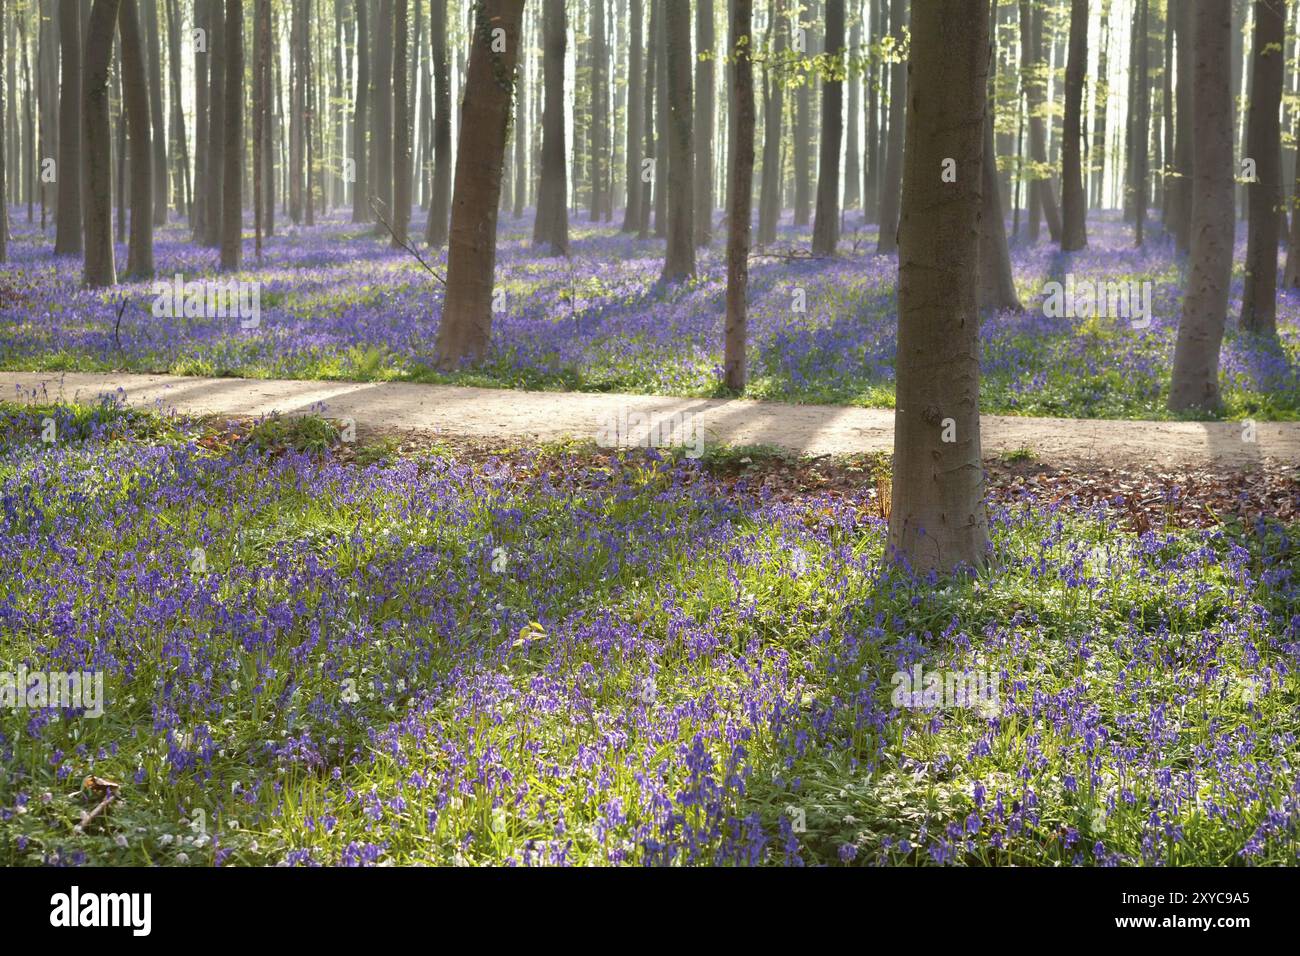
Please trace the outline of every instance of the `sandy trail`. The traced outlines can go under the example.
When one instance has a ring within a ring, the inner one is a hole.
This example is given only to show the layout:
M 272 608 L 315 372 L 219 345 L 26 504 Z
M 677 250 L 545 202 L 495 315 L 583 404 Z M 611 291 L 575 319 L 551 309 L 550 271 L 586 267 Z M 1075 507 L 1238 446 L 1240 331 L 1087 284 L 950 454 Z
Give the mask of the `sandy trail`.
M 700 399 L 600 393 L 544 392 L 416 384 L 237 379 L 115 373 L 46 373 L 0 372 L 0 397 L 24 401 L 87 400 L 121 389 L 132 406 L 160 406 L 188 414 L 238 417 L 315 412 L 331 418 L 352 418 L 358 429 L 408 429 L 468 437 L 507 440 L 597 439 L 603 419 L 641 412 L 653 421 L 688 412 L 709 441 L 730 445 L 766 444 L 813 456 L 893 450 L 893 412 L 889 410 L 720 399 Z M 991 416 L 982 417 L 982 441 L 986 456 L 1026 449 L 1038 460 L 1055 464 L 1088 463 L 1160 469 L 1214 464 L 1241 469 L 1266 461 L 1300 466 L 1300 423 L 1256 423 L 1251 430 L 1244 422 L 1151 422 Z

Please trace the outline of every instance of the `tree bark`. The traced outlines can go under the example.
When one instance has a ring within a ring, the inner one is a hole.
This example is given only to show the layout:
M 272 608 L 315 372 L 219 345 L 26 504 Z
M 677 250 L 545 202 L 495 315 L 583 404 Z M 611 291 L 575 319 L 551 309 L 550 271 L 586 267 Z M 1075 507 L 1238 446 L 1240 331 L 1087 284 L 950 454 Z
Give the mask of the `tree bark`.
M 664 0 L 669 120 L 668 129 L 669 166 L 668 170 L 667 247 L 661 279 L 666 282 L 675 282 L 694 274 L 696 266 L 694 247 L 694 151 L 693 146 L 691 25 L 689 0 Z
M 393 247 L 403 247 L 406 243 L 411 211 L 410 135 L 407 82 L 408 65 L 407 48 L 408 36 L 407 13 L 407 0 L 393 0 L 394 14 L 394 35 L 392 72 L 394 133 L 393 138 L 393 205 L 392 224 L 394 235 L 392 241 Z
M 697 0 L 696 32 L 695 101 L 695 177 L 694 184 L 695 202 L 694 225 L 696 246 L 708 246 L 712 239 L 713 201 L 715 62 L 715 33 L 713 0 Z
M 1046 97 L 1046 85 L 1044 75 L 1046 64 L 1042 62 L 1041 12 L 1035 12 L 1031 0 L 1020 0 L 1020 22 L 1022 45 L 1022 66 L 1029 125 L 1030 160 L 1035 166 L 1030 175 L 1029 237 L 1032 242 L 1038 239 L 1040 218 L 1046 218 L 1050 238 L 1054 241 L 1059 240 L 1061 233 L 1060 213 L 1052 183 L 1050 171 L 1043 171 L 1048 162 L 1044 113 Z
M 734 136 L 730 158 L 727 254 L 727 280 L 724 352 L 724 383 L 728 389 L 743 391 L 747 380 L 747 298 L 755 148 L 755 114 L 752 51 L 752 0 L 730 0 L 731 33 L 730 42 L 734 64 L 731 74 L 733 84 L 731 108 L 735 116 Z
M 911 27 L 912 44 L 899 249 L 899 332 L 897 354 L 897 395 L 889 542 L 894 560 L 921 573 L 984 565 L 989 545 L 980 436 L 977 280 L 987 104 L 989 0 L 925 0 L 914 5 Z M 937 173 L 946 158 L 957 160 L 957 181 L 944 183 Z
M 1169 402 L 1170 410 L 1211 412 L 1220 408 L 1219 359 L 1229 294 L 1233 251 L 1234 204 L 1233 133 L 1230 82 L 1231 0 L 1195 0 L 1193 94 L 1195 114 L 1193 174 L 1192 241 L 1186 289 L 1176 344 Z
M 243 0 L 226 0 L 225 23 L 225 48 L 226 58 L 225 79 L 223 200 L 220 266 L 223 271 L 238 271 L 242 262 L 242 197 L 244 141 L 243 136 L 244 70 L 243 35 Z
M 474 9 L 475 18 L 463 103 L 449 245 L 446 294 L 438 332 L 436 362 L 441 369 L 452 369 L 466 361 L 477 362 L 484 357 L 490 340 L 497 223 L 503 160 L 525 0 L 479 0 Z M 502 40 L 500 48 L 494 50 L 494 39 Z
M 1279 210 L 1282 206 L 1281 173 L 1281 144 L 1279 118 L 1285 58 L 1284 52 L 1286 17 L 1286 0 L 1256 0 L 1254 7 L 1254 36 L 1252 46 L 1252 92 L 1248 115 L 1247 156 L 1256 161 L 1256 181 L 1248 184 L 1249 224 L 1241 321 L 1243 331 L 1272 338 L 1276 337 L 1276 298 L 1279 233 Z
M 208 138 L 210 129 L 209 114 L 209 94 L 210 25 L 209 20 L 210 0 L 194 0 L 194 22 L 196 31 L 202 31 L 203 43 L 198 43 L 196 38 L 199 34 L 191 33 L 194 55 L 195 105 L 194 207 L 191 224 L 192 235 L 195 242 L 203 242 L 206 236 L 207 202 L 209 182 L 207 167 L 209 155 Z
M 906 131 L 908 64 L 900 58 L 890 66 L 890 79 L 888 123 L 889 127 L 880 206 L 880 218 L 877 254 L 892 254 L 898 250 L 899 209 L 900 205 Z M 902 45 L 907 17 L 905 0 L 891 0 L 890 27 L 895 47 L 895 58 Z
M 1007 310 L 1020 311 L 1022 307 L 1016 291 L 1011 266 L 1000 192 L 1000 180 L 997 170 L 991 107 L 985 125 L 983 152 L 983 196 L 980 229 L 980 260 L 978 302 L 980 310 Z
M 644 140 L 643 161 L 649 161 L 651 174 L 642 183 L 642 192 L 638 238 L 645 239 L 650 237 L 651 214 L 656 203 L 659 190 L 657 183 L 660 172 L 658 165 L 657 123 L 658 91 L 662 0 L 650 0 L 650 13 L 646 46 L 646 75 L 643 104 Z
M 1135 244 L 1140 247 L 1144 241 L 1145 227 L 1149 204 L 1148 185 L 1149 157 L 1147 146 L 1150 131 L 1149 62 L 1149 0 L 1137 0 L 1138 29 L 1134 39 L 1137 49 L 1137 67 L 1136 84 L 1139 94 L 1134 109 L 1135 113 L 1133 154 L 1134 158 L 1134 186 Z
M 826 58 L 834 77 L 827 76 L 822 83 L 822 122 L 815 218 L 812 242 L 812 255 L 825 256 L 834 255 L 840 231 L 840 155 L 843 133 L 843 83 L 840 78 L 844 69 L 844 45 L 845 21 L 844 0 L 826 0 L 825 41 Z
M 781 211 L 782 136 L 784 111 L 785 67 L 782 61 L 788 48 L 789 23 L 786 17 L 785 0 L 773 0 L 769 22 L 767 46 L 771 51 L 770 61 L 764 61 L 764 136 L 759 206 L 759 223 L 757 241 L 760 249 L 776 242 L 776 233 Z
M 608 83 L 607 68 L 608 56 L 605 34 L 604 0 L 592 0 L 590 7 L 590 35 L 591 79 L 590 110 L 590 171 L 591 181 L 589 215 L 591 222 L 600 222 L 606 203 L 605 191 L 609 165 L 607 132 L 608 128 Z
M 108 157 L 112 155 L 112 137 L 109 112 L 109 70 L 120 0 L 94 0 L 86 31 L 83 79 L 83 145 L 87 156 Z M 115 285 L 116 279 L 112 227 L 112 165 L 108 162 L 88 162 L 85 201 L 85 229 L 83 261 L 83 285 L 93 288 Z
M 1176 48 L 1175 139 L 1173 195 L 1171 199 L 1171 223 L 1176 249 L 1183 254 L 1189 251 L 1191 242 L 1192 193 L 1194 156 L 1193 141 L 1193 98 L 1192 94 L 1194 50 L 1194 0 L 1169 0 L 1173 5 Z
M 7 214 L 9 202 L 7 175 L 7 151 L 10 145 L 8 128 L 6 124 L 7 116 L 6 101 L 11 92 L 7 83 L 7 76 L 0 74 L 0 263 L 7 262 L 8 222 Z M 6 39 L 5 32 L 8 25 L 6 0 L 0 0 L 0 62 L 4 62 L 8 67 L 12 68 L 12 60 L 6 57 Z
M 188 146 L 182 100 L 181 24 L 178 0 L 169 0 L 167 5 L 169 86 L 171 93 L 170 126 L 169 137 L 173 159 L 176 168 L 173 202 L 178 214 L 187 216 L 193 225 L 192 192 Z
M 533 241 L 535 246 L 545 245 L 552 256 L 567 256 L 569 251 L 568 203 L 566 157 L 564 68 L 567 44 L 567 32 L 564 0 L 544 0 L 544 25 L 543 80 L 545 97 L 543 117 L 542 155 L 538 199 L 534 225 Z
M 220 248 L 222 234 L 224 158 L 224 140 L 227 127 L 225 121 L 225 76 L 226 66 L 225 35 L 225 19 L 221 0 L 208 0 L 209 10 L 207 39 L 209 51 L 208 70 L 209 85 L 208 100 L 208 158 L 206 166 L 207 186 L 204 245 L 213 248 Z
M 143 0 L 141 9 L 148 57 L 148 75 L 153 157 L 154 225 L 163 225 L 167 224 L 170 199 L 165 115 L 163 91 L 160 17 L 158 11 L 158 0 Z
M 848 87 L 848 122 L 846 136 L 843 205 L 846 210 L 860 203 L 861 172 L 860 115 L 861 111 L 860 96 L 860 81 L 855 68 L 849 68 L 846 80 Z M 850 61 L 860 61 L 862 57 L 862 19 L 852 7 L 849 47 Z
M 642 0 L 630 0 L 629 25 L 627 122 L 626 129 L 625 165 L 626 193 L 624 216 L 621 231 L 625 233 L 636 232 L 640 227 L 643 190 L 641 180 L 642 135 L 645 123 L 644 115 L 645 79 L 643 73 L 643 36 L 644 12 Z
M 1075 251 L 1086 247 L 1086 194 L 1084 190 L 1081 151 L 1083 84 L 1087 62 L 1088 0 L 1071 0 L 1068 62 L 1066 70 L 1062 155 L 1062 214 L 1061 251 Z M 1144 38 L 1137 37 L 1139 48 L 1145 50 Z M 1140 81 L 1145 97 L 1145 76 Z
M 263 157 L 267 135 L 266 118 L 269 95 L 269 48 L 271 40 L 271 0 L 255 0 L 254 15 L 253 115 L 253 192 L 255 255 L 260 262 L 262 255 L 264 204 L 263 183 L 264 167 Z
M 377 180 L 371 186 L 378 207 L 385 218 L 391 220 L 393 216 L 393 160 L 394 144 L 392 66 L 393 62 L 393 0 L 379 0 L 378 15 L 375 31 L 376 47 L 372 146 Z M 384 232 L 382 224 L 378 224 L 375 231 Z
M 127 122 L 130 140 L 130 223 L 127 268 L 127 276 L 134 279 L 148 279 L 155 273 L 152 243 L 153 215 L 153 156 L 151 144 L 149 94 L 138 7 L 135 0 L 122 0 L 119 12 L 119 32 L 121 43 L 121 70 Z
M 290 219 L 296 225 L 302 224 L 304 208 L 304 177 L 306 106 L 306 32 L 307 0 L 292 0 L 290 11 L 290 102 L 289 173 L 288 194 Z
M 58 255 L 80 255 L 82 251 L 82 211 L 81 207 L 83 171 L 81 145 L 82 55 L 80 37 L 80 12 L 77 0 L 59 0 L 58 11 L 60 43 L 62 48 L 59 100 L 59 151 L 57 171 L 61 187 L 58 191 L 54 253 Z
M 352 223 L 370 222 L 367 142 L 368 128 L 369 88 L 370 82 L 368 12 L 369 0 L 356 0 L 355 6 L 356 24 L 356 87 L 354 93 L 353 146 L 354 169 Z M 433 0 L 434 17 L 438 8 L 442 6 L 445 22 L 445 0 Z M 440 33 L 435 22 L 433 35 L 435 45 L 439 42 Z
M 802 81 L 794 91 L 792 160 L 794 181 L 793 221 L 796 226 L 807 226 L 810 221 L 811 196 L 809 147 L 811 140 L 811 96 L 814 79 L 812 73 L 804 71 Z M 802 29 L 806 38 L 808 30 L 800 13 L 808 8 L 797 4 L 793 9 L 792 28 Z M 805 50 L 799 55 L 804 58 L 811 51 Z
M 451 112 L 447 39 L 446 0 L 433 0 L 431 11 L 433 76 L 434 88 L 434 158 L 429 219 L 426 231 L 426 240 L 430 246 L 437 248 L 447 243 L 451 179 Z

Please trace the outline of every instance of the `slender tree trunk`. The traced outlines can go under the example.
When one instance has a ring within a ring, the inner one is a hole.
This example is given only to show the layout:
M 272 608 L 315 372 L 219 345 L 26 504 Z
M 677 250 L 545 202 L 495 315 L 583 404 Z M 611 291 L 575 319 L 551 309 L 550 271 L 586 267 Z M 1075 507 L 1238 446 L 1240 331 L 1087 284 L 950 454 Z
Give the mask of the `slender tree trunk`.
M 811 199 L 810 167 L 811 119 L 811 96 L 814 79 L 813 74 L 805 72 L 803 80 L 794 92 L 793 153 L 794 195 L 793 223 L 797 226 L 807 226 L 810 221 Z M 800 13 L 808 7 L 796 4 L 793 9 L 798 27 L 804 33 L 792 35 L 807 37 L 808 27 Z M 906 0 L 895 0 L 900 6 Z
M 393 140 L 393 216 L 394 246 L 405 246 L 411 211 L 410 135 L 407 82 L 408 67 L 407 46 L 408 38 L 407 15 L 407 0 L 393 0 L 395 22 L 393 66 L 392 70 L 394 135 Z
M 1103 202 L 1104 174 L 1107 145 L 1107 107 L 1109 100 L 1109 56 L 1111 0 L 1101 0 L 1099 35 L 1098 66 L 1097 75 L 1089 80 L 1094 88 L 1093 142 L 1090 161 L 1092 202 L 1095 208 L 1100 208 Z
M 119 12 L 122 80 L 130 142 L 131 175 L 130 184 L 130 239 L 128 249 L 127 275 L 132 279 L 150 278 L 154 272 L 152 240 L 153 216 L 153 177 L 149 98 L 149 92 L 137 0 L 122 0 Z
M 643 161 L 648 162 L 648 174 L 643 174 L 638 238 L 647 240 L 650 236 L 651 211 L 655 203 L 655 194 L 659 191 L 656 182 L 660 174 L 657 159 L 656 123 L 661 22 L 661 0 L 650 0 L 650 15 L 646 48 L 646 75 L 643 104 L 644 141 Z
M 860 82 L 855 68 L 850 68 L 846 80 L 848 87 L 848 119 L 845 158 L 843 208 L 848 209 L 860 203 L 861 170 L 860 158 L 861 150 L 859 131 L 861 106 L 860 101 Z M 862 19 L 857 14 L 855 1 L 852 10 L 849 44 L 849 56 L 851 60 L 860 60 L 862 56 Z
M 434 162 L 429 219 L 426 234 L 428 245 L 438 248 L 447 242 L 448 219 L 450 207 L 451 165 L 451 111 L 447 41 L 447 20 L 445 0 L 433 0 L 431 15 L 434 95 Z
M 609 118 L 607 69 L 609 56 L 606 45 L 604 0 L 592 0 L 590 7 L 590 36 L 589 40 L 591 63 L 590 122 L 590 159 L 591 181 L 589 210 L 590 222 L 600 222 L 606 202 L 605 189 L 609 163 L 607 134 Z
M 752 51 L 752 0 L 730 0 L 730 45 L 733 57 L 731 110 L 736 119 L 730 155 L 727 255 L 727 280 L 724 352 L 724 385 L 735 391 L 743 391 L 747 380 L 747 298 L 755 148 L 755 114 Z
M 844 0 L 826 0 L 825 41 L 826 56 L 836 78 L 825 78 L 822 87 L 822 123 L 815 218 L 811 253 L 820 256 L 831 256 L 835 253 L 840 227 L 840 204 L 839 197 L 840 159 L 843 131 L 843 82 L 838 77 L 843 73 L 845 21 Z
M 238 271 L 242 261 L 242 198 L 244 145 L 243 132 L 243 93 L 244 71 L 243 34 L 243 0 L 226 0 L 225 21 L 225 52 L 226 56 L 225 79 L 223 201 L 220 263 L 222 271 Z
M 661 279 L 666 282 L 674 282 L 695 274 L 694 229 L 694 152 L 693 148 L 691 23 L 689 0 L 664 0 L 669 120 L 668 133 L 669 162 L 668 169 L 667 250 Z
M 254 15 L 253 120 L 253 191 L 255 254 L 260 263 L 262 256 L 264 207 L 263 185 L 266 130 L 266 116 L 268 103 L 269 47 L 271 40 L 270 24 L 271 0 L 255 0 Z
M 1016 291 L 1011 266 L 1000 192 L 1001 185 L 997 171 L 992 110 L 991 104 L 985 125 L 983 152 L 983 191 L 980 227 L 980 263 L 977 299 L 980 310 L 1007 310 L 1020 311 L 1022 307 Z
M 175 167 L 174 206 L 178 213 L 188 217 L 192 227 L 193 222 L 192 191 L 188 146 L 182 100 L 181 22 L 178 0 L 167 0 L 168 60 L 171 97 L 169 122 L 170 126 L 169 139 Z
M 645 79 L 643 73 L 643 38 L 644 12 L 642 0 L 630 0 L 629 25 L 627 116 L 625 159 L 626 197 L 622 232 L 629 233 L 637 231 L 640 225 L 643 192 L 641 178 L 642 137 L 645 123 Z
M 438 367 L 446 369 L 481 360 L 487 351 L 491 330 L 497 218 L 504 154 L 525 0 L 479 0 L 474 9 L 475 17 L 462 111 L 447 269 L 447 287 L 436 346 Z
M 112 153 L 109 108 L 109 76 L 115 30 L 121 0 L 94 0 L 86 32 L 83 84 L 83 145 L 88 157 L 109 157 Z M 108 161 L 88 162 L 85 201 L 85 236 L 83 262 L 83 285 L 93 288 L 115 285 L 116 281 L 112 227 L 112 165 Z
M 80 14 L 78 0 L 59 0 L 58 11 L 60 40 L 62 51 L 59 102 L 59 153 L 57 167 L 61 187 L 58 191 L 54 253 L 58 255 L 80 255 L 82 251 L 82 217 L 81 200 L 83 173 L 81 146 L 81 110 L 82 102 L 81 75 L 82 59 L 80 37 Z
M 1195 0 L 1169 0 L 1173 6 L 1176 49 L 1175 142 L 1174 164 L 1175 174 L 1173 189 L 1171 220 L 1176 249 L 1184 254 L 1190 250 L 1193 199 L 1192 190 L 1194 170 L 1193 127 L 1193 115 L 1194 7 Z
M 1232 270 L 1234 211 L 1233 133 L 1230 78 L 1231 0 L 1196 0 L 1194 28 L 1193 101 L 1195 105 L 1193 174 L 1192 243 L 1186 289 L 1176 345 L 1169 403 L 1172 411 L 1216 411 L 1220 405 L 1218 372 Z
M 1137 0 L 1138 30 L 1134 40 L 1137 47 L 1137 72 L 1136 83 L 1139 94 L 1135 106 L 1133 155 L 1134 159 L 1134 186 L 1135 242 L 1137 246 L 1143 245 L 1149 203 L 1148 184 L 1149 154 L 1147 148 L 1150 130 L 1149 66 L 1149 0 Z
M 0 75 L 0 263 L 7 262 L 8 222 L 8 209 L 9 201 L 7 177 L 7 151 L 10 145 L 10 134 L 7 124 L 7 99 L 11 92 L 6 76 Z M 13 61 L 6 56 L 6 39 L 5 32 L 9 24 L 6 0 L 0 0 L 0 61 L 11 67 Z
M 867 0 L 871 26 L 870 37 L 871 46 L 867 54 L 865 79 L 867 114 L 863 191 L 862 195 L 864 218 L 865 222 L 877 222 L 879 214 L 880 144 L 880 65 L 878 51 L 881 34 L 882 13 L 886 0 Z
M 143 27 L 147 46 L 150 112 L 151 116 L 153 159 L 154 225 L 163 225 L 167 223 L 170 199 L 169 190 L 169 175 L 166 140 L 167 134 L 165 119 L 162 72 L 161 33 L 158 0 L 142 0 Z
M 667 238 L 667 207 L 671 161 L 670 102 L 668 90 L 667 40 L 666 27 L 666 0 L 654 0 L 655 12 L 652 16 L 652 25 L 656 25 L 657 88 L 656 95 L 656 158 L 654 182 L 654 233 L 656 238 Z
M 514 136 L 514 195 L 513 218 L 517 220 L 522 218 L 526 204 L 528 180 L 527 171 L 528 143 L 530 129 L 528 119 L 528 100 L 526 78 L 529 70 L 528 61 L 527 24 L 524 25 L 525 39 L 521 44 L 516 82 Z
M 543 81 L 545 98 L 543 118 L 541 174 L 533 238 L 535 246 L 546 246 L 552 256 L 568 256 L 569 250 L 568 204 L 566 156 L 564 68 L 567 44 L 567 30 L 564 0 L 544 0 L 544 24 Z
M 694 187 L 696 207 L 694 217 L 695 241 L 697 246 L 708 246 L 712 239 L 713 200 L 715 69 L 715 33 L 713 0 L 697 0 L 695 90 L 695 174 Z
M 1282 205 L 1281 174 L 1281 145 L 1279 119 L 1285 57 L 1286 0 L 1256 0 L 1254 7 L 1254 36 L 1252 46 L 1252 92 L 1248 115 L 1247 156 L 1256 162 L 1256 180 L 1248 185 L 1249 225 L 1241 319 L 1241 329 L 1257 335 L 1276 337 L 1276 296 L 1279 235 L 1279 210 Z
M 892 254 L 898 251 L 898 233 L 906 131 L 907 84 L 908 64 L 895 52 L 896 61 L 890 66 L 889 117 L 889 136 L 884 167 L 884 177 L 880 202 L 880 218 L 877 254 Z M 905 0 L 890 0 L 890 29 L 896 51 L 902 47 L 907 17 Z
M 1029 116 L 1030 161 L 1035 167 L 1030 176 L 1031 199 L 1029 233 L 1031 241 L 1037 241 L 1039 216 L 1046 219 L 1050 238 L 1054 241 L 1059 240 L 1061 233 L 1060 213 L 1052 183 L 1050 171 L 1046 170 L 1048 159 L 1046 141 L 1046 90 L 1045 71 L 1047 67 L 1042 58 L 1042 12 L 1033 10 L 1033 0 L 1020 0 L 1022 45 L 1022 67 L 1025 72 L 1026 103 Z
M 194 208 L 191 223 L 192 235 L 195 242 L 202 242 L 206 235 L 208 183 L 207 166 L 209 154 L 208 139 L 210 129 L 209 114 L 209 69 L 211 32 L 209 18 L 210 0 L 194 0 L 195 33 L 190 34 L 194 52 L 195 106 Z
M 353 148 L 354 170 L 352 223 L 370 222 L 367 143 L 369 86 L 370 82 L 368 12 L 369 0 L 356 0 L 355 6 L 356 24 L 356 81 L 354 95 Z M 433 0 L 435 14 L 440 5 L 443 9 L 445 33 L 445 0 Z M 434 43 L 438 42 L 439 33 L 435 22 Z
M 206 165 L 207 185 L 204 244 L 211 248 L 219 248 L 221 244 L 223 211 L 224 139 L 227 128 L 225 121 L 225 77 L 227 54 L 225 50 L 225 19 L 221 0 L 208 0 L 209 10 L 207 43 L 209 48 L 208 70 L 209 80 L 208 105 L 208 157 Z
M 292 55 L 290 59 L 289 173 L 288 194 L 290 219 L 296 226 L 303 222 L 304 200 L 303 186 L 304 176 L 306 107 L 305 90 L 307 80 L 305 76 L 306 54 L 306 0 L 292 0 L 290 10 L 290 48 Z
M 760 248 L 768 246 L 775 242 L 781 209 L 781 144 L 783 128 L 785 77 L 786 72 L 782 60 L 788 48 L 789 25 L 786 15 L 785 0 L 773 0 L 768 30 L 767 46 L 772 52 L 770 62 L 764 62 L 764 136 L 759 208 L 759 222 L 757 242 Z
M 392 70 L 394 58 L 393 0 L 379 0 L 378 17 L 376 25 L 375 96 L 373 112 L 373 148 L 375 153 L 376 182 L 372 185 L 376 201 L 384 216 L 391 221 L 393 214 L 393 164 L 394 142 Z M 384 231 L 380 224 L 376 231 Z
M 1064 122 L 1062 152 L 1062 214 L 1061 251 L 1074 251 L 1086 247 L 1086 201 L 1081 154 L 1083 82 L 1087 64 L 1088 0 L 1071 0 L 1068 64 L 1066 70 Z M 1135 40 L 1144 51 L 1146 43 L 1139 37 Z M 1145 98 L 1145 75 L 1140 81 Z
M 899 322 L 892 502 L 889 524 L 890 551 L 895 560 L 921 573 L 985 564 L 989 545 L 980 436 L 977 281 L 986 125 L 989 0 L 924 0 L 915 4 L 911 25 L 911 74 L 907 92 L 906 145 L 899 241 Z M 956 182 L 943 182 L 937 172 L 948 158 L 957 160 Z

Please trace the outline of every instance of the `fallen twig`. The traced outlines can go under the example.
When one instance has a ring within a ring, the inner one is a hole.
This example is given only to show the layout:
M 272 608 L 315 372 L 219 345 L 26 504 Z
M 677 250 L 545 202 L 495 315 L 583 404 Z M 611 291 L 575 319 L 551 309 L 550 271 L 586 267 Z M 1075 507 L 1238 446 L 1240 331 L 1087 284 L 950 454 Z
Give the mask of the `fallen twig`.
M 370 208 L 378 220 L 385 228 L 396 243 L 415 258 L 423 268 L 445 287 L 447 282 L 440 274 L 431 267 L 414 246 L 410 244 L 409 240 L 399 238 L 389 221 L 381 210 L 382 203 L 371 197 L 369 201 Z

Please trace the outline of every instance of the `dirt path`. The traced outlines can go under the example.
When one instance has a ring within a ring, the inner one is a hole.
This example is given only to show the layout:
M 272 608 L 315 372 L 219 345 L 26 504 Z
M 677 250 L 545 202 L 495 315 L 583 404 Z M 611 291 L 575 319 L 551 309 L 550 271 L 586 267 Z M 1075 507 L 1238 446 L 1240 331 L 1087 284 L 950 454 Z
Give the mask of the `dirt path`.
M 0 397 L 27 401 L 72 400 L 91 401 L 102 393 L 124 389 L 128 403 L 138 406 L 158 405 L 190 414 L 238 417 L 316 412 L 331 418 L 353 418 L 359 432 L 375 429 L 414 429 L 476 438 L 552 440 L 568 437 L 598 441 L 602 420 L 639 412 L 657 422 L 677 413 L 688 413 L 708 440 L 730 445 L 768 444 L 811 455 L 892 450 L 893 411 L 847 407 L 592 393 L 539 392 L 414 384 L 198 378 L 168 375 L 0 372 Z M 1251 440 L 1246 423 L 1113 421 L 983 416 L 982 433 L 986 456 L 1026 449 L 1038 460 L 1055 464 L 1097 462 L 1115 466 L 1158 468 L 1215 464 L 1241 468 L 1268 460 L 1285 465 L 1300 465 L 1300 423 L 1257 423 Z

